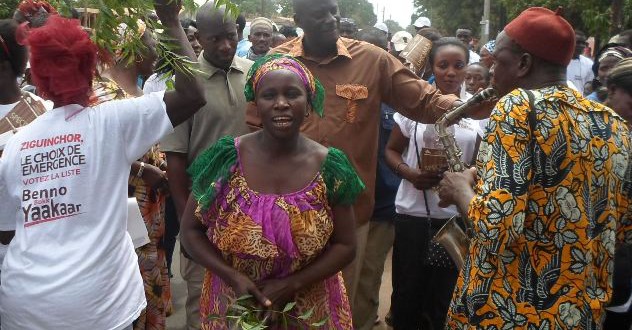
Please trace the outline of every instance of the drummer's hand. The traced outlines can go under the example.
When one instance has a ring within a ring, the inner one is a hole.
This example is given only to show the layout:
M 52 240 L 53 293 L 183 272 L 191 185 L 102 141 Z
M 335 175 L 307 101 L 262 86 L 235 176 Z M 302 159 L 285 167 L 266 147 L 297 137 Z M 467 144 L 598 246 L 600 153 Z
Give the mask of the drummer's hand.
M 476 180 L 476 168 L 471 168 L 461 172 L 446 172 L 443 174 L 443 178 L 439 184 L 438 189 L 438 193 L 440 200 L 438 207 L 446 207 L 457 203 L 465 196 L 469 196 L 473 195 L 473 190 L 472 188 Z

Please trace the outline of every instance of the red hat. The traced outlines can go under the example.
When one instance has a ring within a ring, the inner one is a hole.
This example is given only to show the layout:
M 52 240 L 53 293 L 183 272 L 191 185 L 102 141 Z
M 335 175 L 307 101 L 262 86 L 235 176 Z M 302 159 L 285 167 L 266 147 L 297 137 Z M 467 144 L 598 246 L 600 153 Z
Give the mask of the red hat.
M 533 55 L 550 62 L 566 66 L 570 63 L 575 49 L 575 34 L 572 27 L 561 15 L 561 7 L 554 12 L 546 8 L 540 7 L 532 7 L 524 11 L 504 28 L 506 34 L 525 50 Z

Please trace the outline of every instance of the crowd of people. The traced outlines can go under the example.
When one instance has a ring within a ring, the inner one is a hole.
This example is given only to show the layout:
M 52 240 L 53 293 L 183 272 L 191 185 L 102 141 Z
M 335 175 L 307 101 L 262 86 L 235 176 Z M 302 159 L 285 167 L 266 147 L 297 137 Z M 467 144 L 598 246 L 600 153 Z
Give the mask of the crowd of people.
M 177 54 L 195 65 L 193 72 L 166 70 L 157 51 L 160 41 L 145 22 L 119 28 L 121 37 L 141 41 L 141 53 L 116 52 L 105 57 L 78 20 L 64 17 L 43 0 L 23 0 L 12 18 L 0 20 L 0 295 L 0 328 L 5 329 L 139 329 L 166 329 L 166 319 L 173 311 L 171 285 L 173 252 L 180 237 L 179 270 L 186 284 L 186 329 L 229 329 L 245 310 L 257 311 L 259 322 L 273 329 L 372 329 L 382 321 L 395 329 L 630 329 L 632 325 L 632 89 L 632 29 L 617 34 L 591 53 L 586 35 L 564 19 L 561 9 L 527 8 L 490 41 L 477 48 L 472 30 L 464 27 L 446 36 L 425 16 L 414 21 L 415 36 L 406 31 L 390 31 L 384 23 L 360 28 L 352 18 L 340 18 L 337 0 L 293 0 L 295 26 L 278 26 L 271 18 L 232 16 L 210 1 L 200 7 L 193 18 L 180 19 L 181 1 L 154 0 L 155 12 Z M 455 217 L 465 228 L 470 241 L 461 267 L 433 237 Z M 468 110 L 448 128 L 455 145 L 446 145 L 433 124 L 458 106 Z M 138 245 L 130 228 L 129 197 L 135 200 L 147 238 Z M 389 301 L 379 301 L 384 265 L 392 249 L 392 294 Z M 431 45 L 420 68 L 413 68 L 407 47 L 421 40 Z M 391 306 L 384 321 L 378 316 L 379 303 Z M 491 87 L 495 98 L 482 100 L 477 93 Z M 453 172 L 453 161 L 472 165 L 468 170 Z M 457 160 L 448 160 L 445 149 L 456 150 Z M 39 114 L 26 121 L 19 118 L 30 112 Z

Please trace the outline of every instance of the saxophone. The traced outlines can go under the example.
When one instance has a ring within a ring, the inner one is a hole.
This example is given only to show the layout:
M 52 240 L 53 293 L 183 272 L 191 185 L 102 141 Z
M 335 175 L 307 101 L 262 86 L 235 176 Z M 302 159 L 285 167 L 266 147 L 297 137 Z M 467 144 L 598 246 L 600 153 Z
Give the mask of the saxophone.
M 459 106 L 454 108 L 443 114 L 441 118 L 435 123 L 435 128 L 440 142 L 443 146 L 445 151 L 450 172 L 463 172 L 468 166 L 461 161 L 462 152 L 456 142 L 454 135 L 448 132 L 449 125 L 466 113 L 473 106 L 490 99 L 494 98 L 498 95 L 493 88 L 488 88 L 476 94 L 466 102 Z M 462 268 L 469 250 L 470 240 L 473 235 L 473 223 L 462 215 L 465 231 L 465 233 L 457 223 L 458 216 L 455 216 L 446 223 L 437 233 L 433 238 L 432 242 L 442 245 L 446 250 L 459 270 Z

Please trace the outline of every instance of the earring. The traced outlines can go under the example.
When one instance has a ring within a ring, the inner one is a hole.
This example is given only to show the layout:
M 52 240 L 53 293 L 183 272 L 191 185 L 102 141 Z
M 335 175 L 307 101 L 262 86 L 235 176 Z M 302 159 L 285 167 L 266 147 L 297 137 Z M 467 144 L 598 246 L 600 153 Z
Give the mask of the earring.
M 307 111 L 305 115 L 306 118 L 310 116 L 310 111 Z

